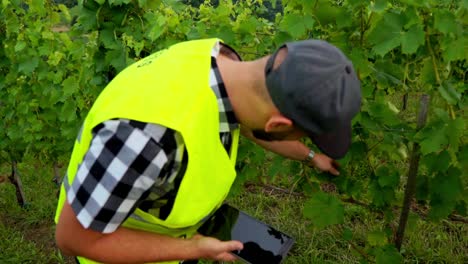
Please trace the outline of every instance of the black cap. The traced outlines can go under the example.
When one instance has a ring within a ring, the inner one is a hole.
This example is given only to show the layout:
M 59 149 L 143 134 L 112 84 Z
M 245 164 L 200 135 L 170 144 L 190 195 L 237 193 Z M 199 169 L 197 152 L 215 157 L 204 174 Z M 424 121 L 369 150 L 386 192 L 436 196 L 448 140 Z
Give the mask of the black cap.
M 361 94 L 360 83 L 352 64 L 338 48 L 323 40 L 304 40 L 285 44 L 270 57 L 265 68 L 266 80 L 266 85 L 273 102 L 281 113 L 293 121 L 294 125 L 305 131 L 322 152 L 335 159 L 343 157 L 348 150 L 351 142 L 351 120 L 359 112 L 361 103 Z M 287 47 L 287 54 L 283 62 L 275 69 L 273 68 L 275 59 L 280 49 Z

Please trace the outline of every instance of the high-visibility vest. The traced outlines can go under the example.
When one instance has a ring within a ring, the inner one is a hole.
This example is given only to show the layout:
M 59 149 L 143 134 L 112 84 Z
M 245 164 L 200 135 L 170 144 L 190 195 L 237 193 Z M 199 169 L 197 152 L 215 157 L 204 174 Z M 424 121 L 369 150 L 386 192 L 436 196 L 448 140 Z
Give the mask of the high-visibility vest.
M 93 105 L 84 122 L 81 134 L 76 140 L 65 178 L 61 188 L 55 219 L 57 223 L 66 197 L 66 191 L 72 183 L 78 168 L 89 148 L 92 137 L 92 129 L 99 124 L 110 119 L 120 118 L 160 124 L 179 132 L 183 137 L 188 157 L 187 168 L 177 193 L 173 207 L 168 217 L 164 220 L 138 209 L 123 223 L 124 227 L 148 231 L 175 237 L 191 237 L 207 217 L 222 204 L 228 193 L 236 175 L 234 167 L 239 139 L 239 129 L 234 130 L 230 153 L 227 153 L 220 139 L 219 130 L 220 125 L 217 98 L 209 84 L 209 73 L 211 65 L 211 51 L 220 39 L 207 39 L 183 42 L 153 54 L 131 65 L 116 76 L 101 93 Z M 80 257 L 80 263 L 97 263 Z

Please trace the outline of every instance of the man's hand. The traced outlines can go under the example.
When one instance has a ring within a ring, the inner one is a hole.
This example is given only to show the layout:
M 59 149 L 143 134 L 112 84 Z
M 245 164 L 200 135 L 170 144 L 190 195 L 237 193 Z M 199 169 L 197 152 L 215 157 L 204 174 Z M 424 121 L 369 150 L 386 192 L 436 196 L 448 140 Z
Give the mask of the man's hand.
M 339 169 L 339 163 L 334 160 L 326 155 L 320 153 L 316 153 L 312 160 L 310 161 L 311 165 L 315 167 L 319 170 L 325 172 L 327 172 L 333 175 L 338 176 L 339 174 L 338 167 Z
M 226 241 L 224 242 L 212 237 L 208 237 L 200 235 L 196 235 L 191 239 L 196 242 L 198 248 L 200 253 L 202 254 L 202 258 L 205 259 L 220 261 L 234 261 L 237 259 L 233 254 L 229 253 L 236 250 L 240 250 L 243 248 L 243 244 L 238 241 Z
M 160 234 L 122 227 L 117 228 L 116 232 L 105 234 L 84 228 L 77 219 L 75 214 L 68 202 L 65 202 L 56 230 L 56 238 L 59 248 L 68 255 L 85 257 L 101 263 L 148 263 L 180 260 L 199 259 L 203 258 L 224 261 L 231 261 L 237 259 L 228 252 L 243 249 L 243 244 L 238 241 L 231 241 L 223 242 L 211 237 L 204 237 L 199 235 L 191 239 L 176 238 Z

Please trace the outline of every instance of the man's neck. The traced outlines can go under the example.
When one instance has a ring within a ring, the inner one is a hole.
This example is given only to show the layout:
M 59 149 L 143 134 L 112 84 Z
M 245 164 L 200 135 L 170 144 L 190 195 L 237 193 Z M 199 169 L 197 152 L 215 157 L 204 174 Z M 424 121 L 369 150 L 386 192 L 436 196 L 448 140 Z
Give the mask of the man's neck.
M 225 55 L 221 54 L 217 58 L 217 63 L 230 100 L 235 114 L 240 123 L 246 122 L 249 123 L 255 122 L 253 123 L 261 122 L 268 111 L 267 107 L 262 101 L 255 90 L 260 88 L 265 85 L 264 68 L 266 64 L 267 58 L 263 58 L 253 61 L 236 61 Z

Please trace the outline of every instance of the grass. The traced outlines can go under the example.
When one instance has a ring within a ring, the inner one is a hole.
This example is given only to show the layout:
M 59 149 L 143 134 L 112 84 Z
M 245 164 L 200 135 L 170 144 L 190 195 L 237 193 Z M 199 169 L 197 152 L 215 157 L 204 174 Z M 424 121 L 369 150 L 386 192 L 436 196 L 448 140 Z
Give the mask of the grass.
M 385 221 L 380 217 L 370 212 L 361 206 L 352 204 L 346 204 L 345 217 L 345 226 L 353 231 L 352 245 L 342 238 L 342 227 L 338 226 L 329 227 L 322 230 L 315 230 L 302 215 L 302 206 L 305 198 L 258 189 L 234 198 L 230 202 L 250 214 L 293 236 L 297 240 L 285 263 L 360 263 L 362 256 L 352 247 L 363 248 L 367 241 L 368 232 L 386 230 Z M 464 224 L 445 221 L 438 223 L 432 223 L 421 220 L 414 215 L 408 225 L 402 252 L 406 263 L 468 263 L 468 226 Z M 372 261 L 374 257 L 367 256 Z
M 285 263 L 290 264 L 315 263 L 360 263 L 362 255 L 353 248 L 365 249 L 368 233 L 377 230 L 386 230 L 385 221 L 379 216 L 358 205 L 346 204 L 345 224 L 318 230 L 314 229 L 309 221 L 302 216 L 302 207 L 306 199 L 305 197 L 287 193 L 260 185 L 252 185 L 239 195 L 229 198 L 229 203 L 282 231 L 294 237 L 296 241 Z M 55 212 L 58 188 L 52 181 L 53 170 L 51 165 L 35 164 L 34 159 L 30 158 L 30 162 L 19 165 L 28 204 L 24 209 L 17 206 L 14 186 L 8 183 L 0 181 L 0 263 L 74 263 L 73 259 L 62 256 L 55 246 L 53 235 L 54 231 L 53 217 Z M 405 263 L 468 263 L 468 228 L 466 224 L 444 221 L 437 223 L 423 221 L 414 216 L 409 223 L 402 251 Z M 345 226 L 353 231 L 352 244 L 342 238 L 342 230 Z M 0 168 L 0 178 L 6 178 L 11 170 L 5 162 Z M 284 186 L 288 181 L 278 176 L 277 181 Z M 374 262 L 373 256 L 367 256 L 370 263 Z
M 19 164 L 18 168 L 20 172 L 26 198 L 26 204 L 24 208 L 18 206 L 16 199 L 15 190 L 14 186 L 6 182 L 0 183 L 0 253 L 0 263 L 74 263 L 71 258 L 62 257 L 55 245 L 54 238 L 54 227 L 53 218 L 57 201 L 57 193 L 58 187 L 51 181 L 53 173 L 52 167 L 40 165 L 34 166 L 27 164 Z M 4 163 L 0 168 L 0 177 L 4 178 L 10 175 L 10 168 Z

